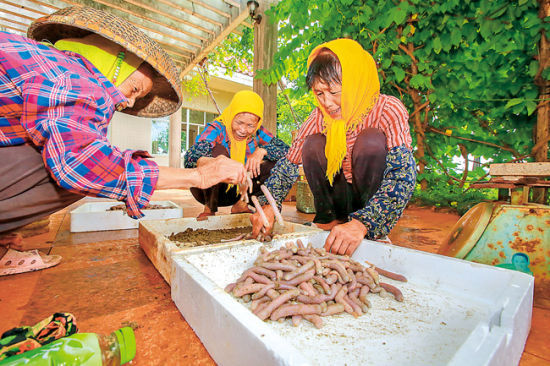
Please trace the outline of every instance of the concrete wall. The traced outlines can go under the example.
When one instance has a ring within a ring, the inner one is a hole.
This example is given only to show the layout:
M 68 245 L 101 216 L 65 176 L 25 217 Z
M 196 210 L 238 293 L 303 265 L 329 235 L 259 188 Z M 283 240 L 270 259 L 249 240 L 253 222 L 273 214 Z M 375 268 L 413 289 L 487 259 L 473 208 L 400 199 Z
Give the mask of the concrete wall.
M 151 127 L 152 119 L 137 117 L 118 112 L 115 112 L 114 116 L 109 126 L 109 139 L 112 145 L 119 147 L 121 150 L 132 149 L 151 151 Z

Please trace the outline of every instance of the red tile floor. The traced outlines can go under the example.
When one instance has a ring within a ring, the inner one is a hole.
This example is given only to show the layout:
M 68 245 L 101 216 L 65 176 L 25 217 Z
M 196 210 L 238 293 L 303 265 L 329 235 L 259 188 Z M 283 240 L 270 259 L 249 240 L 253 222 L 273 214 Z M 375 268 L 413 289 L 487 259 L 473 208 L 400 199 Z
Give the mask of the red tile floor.
M 109 333 L 122 326 L 132 326 L 135 330 L 137 345 L 137 353 L 132 365 L 214 365 L 213 360 L 171 300 L 169 287 L 139 247 L 137 230 L 126 230 L 70 234 L 68 212 L 84 202 L 84 200 L 50 216 L 49 232 L 26 239 L 28 247 L 38 247 L 50 254 L 57 254 L 63 257 L 61 264 L 52 268 L 36 272 L 0 277 L 0 333 L 15 326 L 33 324 L 55 312 L 70 312 L 75 315 L 81 332 Z M 407 210 L 390 236 L 394 244 L 435 253 L 443 239 L 459 217 L 454 214 L 413 207 Z M 533 310 L 532 328 L 520 364 L 525 366 L 550 365 L 550 308 L 536 306 Z M 169 190 L 155 193 L 153 200 L 171 200 L 183 207 L 185 217 L 194 217 L 202 211 L 202 207 L 192 198 L 188 191 Z M 284 203 L 283 214 L 286 220 L 301 223 L 312 220 L 313 215 L 297 212 L 294 203 Z M 229 208 L 222 208 L 219 214 L 229 214 Z

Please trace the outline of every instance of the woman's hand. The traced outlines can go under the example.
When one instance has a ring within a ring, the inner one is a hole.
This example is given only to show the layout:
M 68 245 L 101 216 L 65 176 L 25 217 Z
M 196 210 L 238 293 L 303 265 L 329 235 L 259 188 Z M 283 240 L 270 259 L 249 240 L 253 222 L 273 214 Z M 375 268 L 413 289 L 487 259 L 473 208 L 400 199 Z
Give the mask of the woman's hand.
M 235 185 L 247 183 L 247 176 L 245 168 L 241 163 L 222 155 L 215 158 L 199 158 L 198 170 L 200 177 L 200 184 L 196 186 L 202 189 L 210 187 L 221 182 Z
M 252 224 L 252 232 L 251 237 L 259 241 L 264 241 L 269 238 L 268 242 L 272 236 L 275 218 L 274 211 L 270 205 L 262 206 L 263 211 L 267 219 L 269 225 L 266 227 L 262 218 L 258 211 L 250 216 L 250 220 Z
M 367 231 L 367 227 L 361 222 L 355 219 L 353 219 L 346 223 L 334 226 L 326 240 L 324 248 L 325 250 L 336 254 L 347 255 L 352 255 L 366 235 Z
M 260 175 L 260 166 L 262 162 L 264 157 L 268 154 L 266 150 L 262 148 L 257 148 L 254 152 L 247 160 L 245 166 L 246 170 L 251 172 L 252 173 L 252 177 L 254 178 Z
M 209 157 L 201 157 L 197 163 L 197 168 L 187 169 L 158 166 L 159 174 L 157 183 L 155 189 L 159 190 L 166 189 L 183 189 L 193 187 L 204 189 L 212 186 L 221 182 L 238 185 L 239 184 L 247 184 L 247 174 L 243 164 L 224 156 L 219 156 L 215 158 Z

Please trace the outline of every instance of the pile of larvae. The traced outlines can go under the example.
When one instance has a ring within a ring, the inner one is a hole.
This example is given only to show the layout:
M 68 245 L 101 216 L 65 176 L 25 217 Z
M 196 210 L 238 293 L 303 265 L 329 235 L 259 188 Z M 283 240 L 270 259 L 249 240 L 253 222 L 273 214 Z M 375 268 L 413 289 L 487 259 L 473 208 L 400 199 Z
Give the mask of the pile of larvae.
M 149 204 L 143 208 L 141 209 L 146 210 L 166 209 L 170 209 L 174 208 L 174 207 L 155 204 Z M 105 211 L 117 211 L 121 210 L 126 211 L 126 206 L 123 204 L 119 205 L 112 206 Z
M 365 266 L 347 257 L 326 252 L 323 248 L 313 248 L 310 243 L 306 248 L 301 241 L 297 239 L 296 243 L 290 242 L 279 249 L 269 252 L 262 246 L 253 267 L 246 270 L 236 282 L 228 285 L 224 290 L 247 303 L 251 301 L 250 310 L 262 320 L 283 321 L 290 316 L 294 326 L 298 326 L 302 319 L 308 320 L 317 328 L 322 327 L 323 322 L 322 317 L 346 312 L 357 317 L 367 312 L 371 305 L 366 295 L 374 292 L 383 297 L 392 297 L 398 301 L 403 301 L 403 296 L 400 290 L 392 285 L 381 281 L 380 275 L 399 281 L 407 282 L 406 277 L 371 266 Z

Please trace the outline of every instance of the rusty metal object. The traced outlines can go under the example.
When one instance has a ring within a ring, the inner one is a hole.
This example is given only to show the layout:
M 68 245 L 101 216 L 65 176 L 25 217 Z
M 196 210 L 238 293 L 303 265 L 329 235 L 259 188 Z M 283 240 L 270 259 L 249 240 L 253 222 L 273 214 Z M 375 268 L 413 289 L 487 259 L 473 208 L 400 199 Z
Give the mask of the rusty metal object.
M 535 302 L 542 302 L 550 301 L 550 206 L 531 203 L 519 205 L 495 202 L 489 204 L 493 207 L 488 223 L 482 224 L 487 216 L 477 216 L 479 221 L 463 219 L 476 216 L 470 212 L 482 204 L 477 205 L 465 214 L 458 224 L 454 227 L 449 238 L 442 248 L 439 253 L 472 261 L 520 271 L 535 276 Z M 459 241 L 461 237 L 473 232 L 477 235 L 470 236 L 470 240 Z M 485 203 L 488 208 L 489 203 Z

